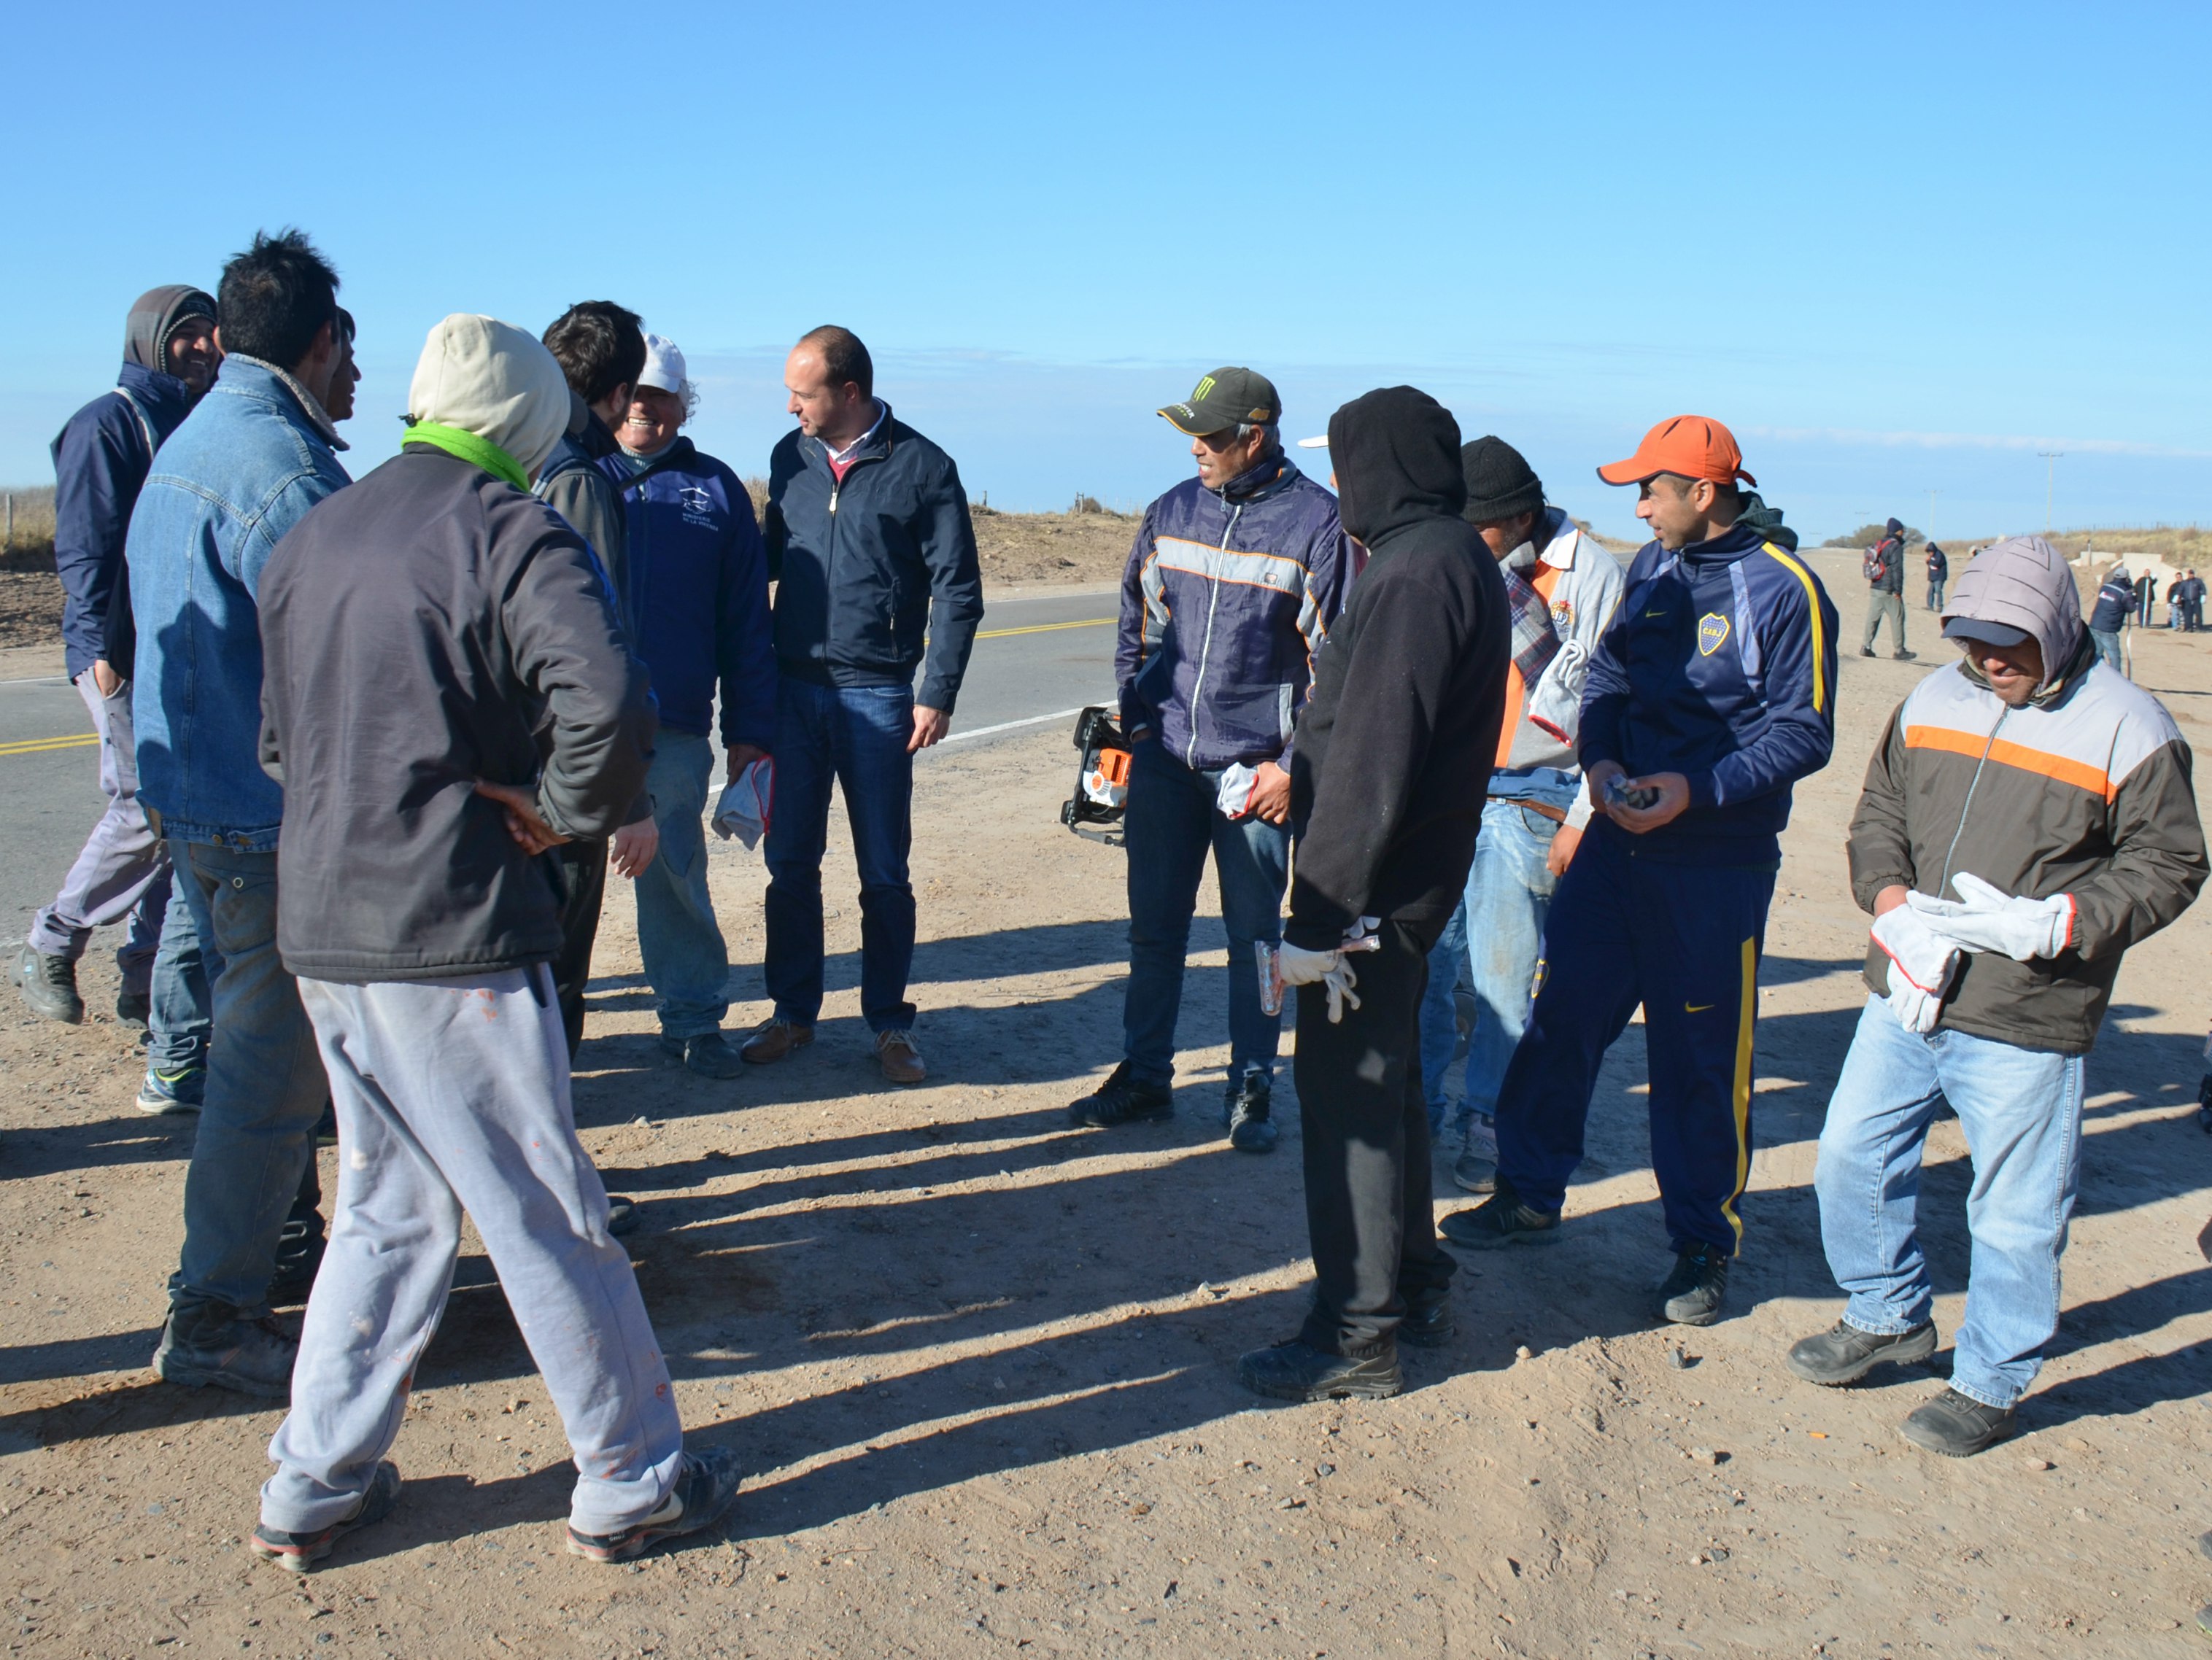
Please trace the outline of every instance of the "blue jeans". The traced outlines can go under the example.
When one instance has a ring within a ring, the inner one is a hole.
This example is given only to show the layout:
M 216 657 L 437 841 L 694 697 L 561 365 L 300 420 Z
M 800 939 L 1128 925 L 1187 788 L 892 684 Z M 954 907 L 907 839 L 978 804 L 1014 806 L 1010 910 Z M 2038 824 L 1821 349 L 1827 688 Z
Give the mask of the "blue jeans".
M 728 1008 L 729 959 L 708 889 L 705 815 L 714 754 L 708 738 L 661 727 L 647 779 L 659 837 L 658 856 L 635 881 L 641 951 L 645 976 L 654 991 L 662 1033 L 672 1038 L 689 1038 L 717 1031 Z
M 1254 816 L 1231 821 L 1218 810 L 1220 772 L 1188 768 L 1152 738 L 1134 745 L 1124 822 L 1131 967 L 1125 995 L 1125 1056 L 1139 1081 L 1166 1086 L 1173 1077 L 1176 1035 L 1192 918 L 1208 851 L 1213 856 L 1228 944 L 1231 1058 L 1227 1087 L 1234 1094 L 1249 1076 L 1265 1088 L 1272 1083 L 1281 1020 L 1261 1012 L 1255 944 L 1280 942 L 1279 911 L 1288 872 L 1290 832 Z
M 158 948 L 152 965 L 147 1058 L 149 1069 L 171 1075 L 206 1066 L 212 1020 L 211 984 L 222 968 L 222 958 L 211 944 L 212 926 L 199 885 L 186 877 L 169 878 Z
M 770 880 L 766 896 L 764 979 L 777 1015 L 799 1025 L 813 1025 L 823 1001 L 824 952 L 820 868 L 826 845 L 832 782 L 842 787 L 860 880 L 862 1013 L 872 1033 L 910 1028 L 917 1010 L 905 997 L 916 932 L 916 906 L 908 873 L 911 833 L 913 694 L 908 687 L 829 688 L 785 676 L 779 682 L 772 817 L 764 847 Z
M 294 977 L 282 966 L 276 945 L 277 854 L 172 839 L 170 851 L 178 878 L 195 882 L 223 970 L 215 981 L 206 1088 L 184 1197 L 185 1233 L 179 1268 L 170 1281 L 173 1316 L 217 1323 L 264 1309 L 283 1228 L 313 1154 L 312 1134 L 329 1094 L 325 1072 Z
M 1463 901 L 1455 910 L 1428 958 L 1426 988 L 1419 1013 L 1419 1046 L 1422 1082 L 1430 1135 L 1433 1138 L 1442 1131 L 1449 1106 L 1445 1081 L 1457 1042 L 1456 986 L 1467 960 L 1466 907 Z
M 2123 671 L 2118 633 L 2118 630 L 2102 630 L 2092 628 L 2088 631 L 2102 660 L 2116 671 Z
M 1957 1031 L 1907 1033 L 1879 997 L 1869 998 L 1827 1111 L 1815 1178 L 1827 1263 L 1849 1300 L 1844 1318 L 1851 1326 L 1880 1335 L 1904 1332 L 1930 1318 L 1933 1296 L 1916 1228 L 1917 1190 L 1925 1136 L 1940 1099 L 1954 1108 L 1972 1152 L 1974 1176 L 1966 1206 L 1972 1244 L 1966 1314 L 1955 1338 L 1952 1387 L 1987 1406 L 2009 1408 L 2031 1385 L 2060 1316 L 2060 1269 L 2080 1175 L 2084 1057 L 2035 1051 Z

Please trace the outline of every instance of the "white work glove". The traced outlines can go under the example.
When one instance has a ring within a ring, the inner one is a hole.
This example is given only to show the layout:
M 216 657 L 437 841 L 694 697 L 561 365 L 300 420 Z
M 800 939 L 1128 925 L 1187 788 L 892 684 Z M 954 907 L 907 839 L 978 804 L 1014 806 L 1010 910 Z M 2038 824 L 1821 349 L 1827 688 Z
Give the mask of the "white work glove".
M 1914 892 L 1908 896 L 1908 903 L 1934 930 L 1972 952 L 1996 952 L 2020 961 L 2053 957 L 2068 946 L 2075 929 L 2075 908 L 2070 894 L 2061 894 L 2040 900 L 2009 895 L 1974 875 L 1962 872 L 1954 877 L 1951 885 L 1961 896 L 1960 901 L 1949 901 Z
M 1910 904 L 1896 906 L 1874 922 L 1870 933 L 1875 944 L 1887 956 L 1887 1005 L 1903 1028 L 1921 1035 L 1935 1030 L 1943 1002 L 1959 968 L 1962 954 L 1959 944 L 1935 931 Z
M 1376 937 L 1380 922 L 1379 917 L 1364 916 L 1358 918 L 1345 932 L 1339 948 L 1342 950 L 1373 951 L 1380 948 L 1380 939 Z
M 1279 971 L 1285 984 L 1299 985 L 1322 984 L 1328 989 L 1329 1023 L 1340 1023 L 1346 1003 L 1356 1009 L 1362 1004 L 1353 988 L 1357 983 L 1356 975 L 1340 948 L 1319 953 L 1285 942 L 1279 949 Z

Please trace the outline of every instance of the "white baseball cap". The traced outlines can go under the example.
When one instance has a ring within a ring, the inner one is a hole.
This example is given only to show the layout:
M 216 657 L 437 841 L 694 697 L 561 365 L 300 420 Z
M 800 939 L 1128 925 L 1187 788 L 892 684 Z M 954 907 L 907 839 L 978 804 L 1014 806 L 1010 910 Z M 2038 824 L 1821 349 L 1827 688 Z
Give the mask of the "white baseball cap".
M 676 344 L 664 336 L 649 333 L 645 336 L 647 352 L 645 365 L 639 377 L 639 385 L 682 395 L 688 390 L 687 367 L 684 354 Z

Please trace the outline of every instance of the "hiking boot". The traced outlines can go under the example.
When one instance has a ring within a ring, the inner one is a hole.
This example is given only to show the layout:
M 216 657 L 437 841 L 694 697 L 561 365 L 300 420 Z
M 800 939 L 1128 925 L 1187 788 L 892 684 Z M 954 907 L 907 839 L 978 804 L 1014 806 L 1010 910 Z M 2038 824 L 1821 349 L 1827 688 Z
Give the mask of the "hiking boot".
M 150 1067 L 136 1099 L 136 1106 L 142 1112 L 156 1115 L 199 1112 L 203 1106 L 207 1071 L 204 1066 L 192 1066 L 172 1071 Z
M 1173 1116 L 1173 1093 L 1168 1085 L 1143 1082 L 1134 1077 L 1129 1062 L 1121 1063 L 1093 1094 L 1071 1103 L 1068 1110 L 1074 1124 L 1110 1128 L 1134 1121 L 1166 1119 Z
M 1238 1361 L 1238 1378 L 1248 1389 L 1265 1396 L 1304 1403 L 1346 1398 L 1387 1398 L 1399 1394 L 1403 1384 L 1394 1347 L 1372 1358 L 1350 1359 L 1322 1351 L 1300 1338 L 1245 1354 Z
M 905 1029 L 889 1029 L 877 1034 L 874 1048 L 884 1079 L 896 1085 L 910 1086 L 924 1082 L 928 1073 L 910 1032 Z
M 292 1369 L 297 1353 L 297 1341 L 283 1335 L 270 1320 L 193 1321 L 190 1336 L 179 1330 L 179 1315 L 172 1311 L 151 1365 L 162 1379 L 193 1387 L 214 1386 L 264 1398 L 283 1400 L 289 1397 Z
M 1255 1154 L 1272 1152 L 1277 1145 L 1279 1131 L 1271 1120 L 1271 1091 L 1255 1080 L 1249 1080 L 1226 1099 L 1224 1118 L 1231 1146 L 1237 1150 Z
M 1950 1457 L 1968 1457 L 2016 1433 L 2016 1408 L 1995 1408 L 1948 1388 L 1911 1414 L 1899 1425 L 1905 1439 L 1926 1450 Z
M 678 1061 L 686 1069 L 706 1078 L 726 1081 L 738 1076 L 743 1069 L 738 1052 L 732 1050 L 719 1031 L 682 1037 L 664 1033 L 659 1039 L 663 1051 Z
M 738 1052 L 743 1061 L 753 1064 L 767 1064 L 782 1061 L 795 1051 L 812 1044 L 816 1032 L 812 1024 L 800 1025 L 780 1017 L 773 1017 L 762 1022 L 741 1045 Z
M 131 990 L 127 988 L 118 991 L 115 1006 L 116 1019 L 119 1024 L 128 1028 L 142 1032 L 148 1030 L 150 1015 L 150 992 L 146 990 Z
M 622 1236 L 635 1233 L 641 1222 L 641 1215 L 633 1197 L 609 1193 L 607 1197 L 608 1210 L 607 1231 L 612 1236 Z
M 1436 1291 L 1409 1302 L 1408 1310 L 1394 1333 L 1398 1342 L 1422 1348 L 1443 1347 L 1456 1332 L 1448 1288 Z
M 248 1542 L 250 1551 L 295 1573 L 304 1574 L 330 1554 L 337 1538 L 355 1529 L 382 1520 L 392 1512 L 402 1483 L 395 1464 L 386 1460 L 377 1465 L 369 1485 L 354 1512 L 347 1518 L 316 1533 L 290 1533 L 258 1524 Z
M 1463 1150 L 1453 1165 L 1451 1175 L 1454 1184 L 1463 1190 L 1483 1195 L 1494 1191 L 1497 1184 L 1497 1141 L 1494 1124 L 1478 1118 L 1468 1122 Z
M 13 976 L 33 1012 L 48 1019 L 72 1025 L 82 1023 L 86 1010 L 76 984 L 75 961 L 67 957 L 40 953 L 27 942 L 19 954 Z
M 721 1519 L 734 1502 L 740 1480 L 737 1455 L 729 1449 L 714 1448 L 684 1453 L 677 1481 L 666 1498 L 644 1521 L 611 1535 L 586 1535 L 571 1525 L 567 1530 L 567 1548 L 569 1553 L 593 1561 L 610 1563 L 629 1560 L 663 1540 L 704 1530 Z
M 1937 1348 L 1936 1331 L 1932 1319 L 1900 1334 L 1869 1333 L 1840 1319 L 1830 1330 L 1800 1340 L 1790 1351 L 1787 1364 L 1795 1376 L 1828 1387 L 1856 1383 L 1876 1366 L 1887 1363 L 1905 1364 L 1926 1360 Z
M 1697 1326 L 1710 1325 L 1717 1316 L 1724 1301 L 1730 1258 L 1711 1244 L 1701 1243 L 1678 1254 L 1674 1268 L 1657 1289 L 1661 1316 L 1670 1323 Z
M 1480 1205 L 1448 1215 L 1439 1225 L 1439 1233 L 1449 1242 L 1472 1249 L 1501 1248 L 1515 1242 L 1549 1244 L 1560 1238 L 1559 1214 L 1541 1212 L 1522 1203 L 1509 1182 L 1501 1176 L 1496 1178 L 1493 1196 Z

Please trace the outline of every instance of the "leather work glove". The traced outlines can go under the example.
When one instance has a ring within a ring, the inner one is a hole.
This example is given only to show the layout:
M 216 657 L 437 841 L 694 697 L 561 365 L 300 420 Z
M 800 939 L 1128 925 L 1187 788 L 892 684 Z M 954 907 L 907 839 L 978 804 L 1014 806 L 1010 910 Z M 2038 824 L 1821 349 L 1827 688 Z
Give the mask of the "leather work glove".
M 1895 907 L 1875 921 L 1870 930 L 1875 942 L 1887 958 L 1887 1006 L 1905 1031 L 1923 1035 L 1936 1029 L 1943 1001 L 1960 965 L 1961 949 L 1956 942 L 1936 931 L 1910 904 Z
M 2009 895 L 1974 875 L 1962 872 L 1950 884 L 1962 897 L 1954 903 L 1915 892 L 1908 895 L 1908 904 L 1934 930 L 1972 952 L 1996 952 L 2022 962 L 2056 956 L 2071 941 L 2076 911 L 2071 895 L 2061 894 L 2040 900 Z
M 1362 1003 L 1352 989 L 1356 984 L 1356 975 L 1340 948 L 1317 953 L 1285 942 L 1281 947 L 1278 966 L 1285 984 L 1322 984 L 1328 989 L 1329 1023 L 1340 1023 L 1344 1004 L 1358 1009 Z

